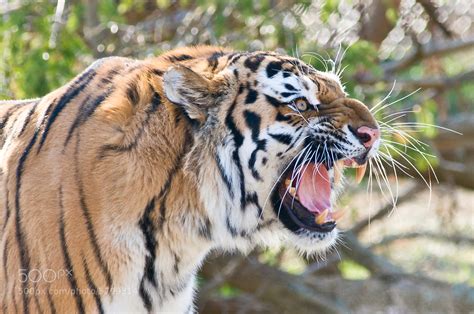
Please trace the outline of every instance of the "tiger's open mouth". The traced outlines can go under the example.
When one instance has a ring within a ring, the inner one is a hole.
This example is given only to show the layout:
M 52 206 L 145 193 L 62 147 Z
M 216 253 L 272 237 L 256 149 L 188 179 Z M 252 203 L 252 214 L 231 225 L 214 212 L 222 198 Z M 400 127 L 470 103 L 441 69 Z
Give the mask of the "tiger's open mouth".
M 296 167 L 290 165 L 278 184 L 273 196 L 273 203 L 275 212 L 284 225 L 294 233 L 302 229 L 322 233 L 331 232 L 336 226 L 337 220 L 341 218 L 343 214 L 343 210 L 333 211 L 331 200 L 333 185 L 338 183 L 341 177 L 343 168 L 348 167 L 356 168 L 356 181 L 360 182 L 365 174 L 367 162 L 366 155 L 363 158 L 341 159 L 332 164 L 310 162 Z

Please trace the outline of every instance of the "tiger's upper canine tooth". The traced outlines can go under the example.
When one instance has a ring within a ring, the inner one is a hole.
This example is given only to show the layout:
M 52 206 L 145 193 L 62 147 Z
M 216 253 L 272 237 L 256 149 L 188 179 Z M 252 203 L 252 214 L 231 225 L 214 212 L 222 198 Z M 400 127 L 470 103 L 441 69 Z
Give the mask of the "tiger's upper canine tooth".
M 291 196 L 296 196 L 296 188 L 294 187 L 290 187 L 289 190 L 289 194 L 293 195 Z
M 337 184 L 339 183 L 342 175 L 342 170 L 344 166 L 344 162 L 343 160 L 339 160 L 335 162 L 334 167 L 334 183 Z
M 329 209 L 325 209 L 323 212 L 316 216 L 315 221 L 318 224 L 323 224 L 326 220 L 326 218 L 329 212 Z
M 362 180 L 365 174 L 367 167 L 367 163 L 365 163 L 365 164 L 357 168 L 356 169 L 356 175 L 355 180 L 358 185 Z

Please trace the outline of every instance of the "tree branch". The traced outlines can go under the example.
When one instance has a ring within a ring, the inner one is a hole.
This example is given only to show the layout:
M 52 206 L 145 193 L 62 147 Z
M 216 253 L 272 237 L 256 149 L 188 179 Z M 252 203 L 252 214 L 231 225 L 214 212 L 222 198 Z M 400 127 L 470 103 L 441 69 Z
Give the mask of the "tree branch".
M 430 18 L 430 21 L 434 23 L 446 36 L 451 38 L 453 37 L 453 33 L 447 28 L 447 26 L 442 23 L 439 19 L 438 13 L 436 12 L 436 8 L 433 2 L 429 0 L 417 0 L 417 2 L 421 4 L 426 12 Z
M 375 221 L 383 218 L 391 212 L 394 208 L 393 203 L 387 203 L 378 210 L 375 215 L 366 218 L 359 222 L 354 225 L 350 231 L 354 234 L 357 235 L 371 223 Z M 404 192 L 398 197 L 396 206 L 404 202 L 410 199 L 417 193 L 425 187 L 418 182 L 413 184 L 406 188 Z
M 347 231 L 342 234 L 341 239 L 345 245 L 340 246 L 340 249 L 344 255 L 362 265 L 368 269 L 374 274 L 385 275 L 398 275 L 403 273 L 403 270 L 390 262 L 390 261 L 379 255 L 374 254 L 369 248 L 363 245 L 351 231 Z
M 456 87 L 468 81 L 474 81 L 474 69 L 472 69 L 467 71 L 453 76 L 425 78 L 412 80 L 410 79 L 397 79 L 396 82 L 399 87 L 406 90 L 411 90 L 419 88 L 424 89 L 428 89 L 432 88 L 435 89 L 444 90 Z M 373 77 L 371 74 L 365 73 L 356 74 L 355 78 L 359 83 L 369 85 L 374 84 L 380 82 L 384 82 L 388 84 L 392 84 L 394 80 L 389 77 L 382 78 L 382 79 Z
M 474 36 L 466 39 L 458 39 L 446 41 L 438 42 L 432 41 L 426 44 L 421 44 L 416 47 L 405 57 L 400 60 L 389 62 L 381 65 L 385 72 L 390 74 L 396 72 L 403 70 L 409 67 L 416 62 L 424 58 L 435 56 L 441 56 L 446 54 L 455 52 L 470 48 L 474 46 Z
M 253 295 L 258 294 L 261 301 L 271 304 L 282 312 L 293 312 L 296 308 L 301 313 L 319 312 L 330 313 L 348 313 L 349 311 L 338 298 L 318 291 L 302 281 L 300 277 L 283 272 L 275 268 L 259 263 L 257 259 L 253 257 L 245 258 L 234 256 L 227 256 L 214 259 L 212 263 L 208 263 L 203 269 L 202 274 L 205 278 L 212 278 L 228 263 L 232 260 L 237 259 L 243 260 L 227 279 L 227 282 L 232 286 Z M 200 300 L 202 303 L 206 300 Z
M 57 39 L 62 28 L 65 24 L 67 20 L 68 11 L 70 11 L 68 9 L 71 4 L 72 0 L 70 1 L 62 0 L 58 0 L 57 4 L 54 18 L 49 41 L 49 46 L 52 50 L 56 47 Z M 65 16 L 62 15 L 64 14 Z
M 346 280 L 337 276 L 318 276 L 304 275 L 298 276 L 286 273 L 264 264 L 259 263 L 254 257 L 246 259 L 236 256 L 222 256 L 207 263 L 200 274 L 205 278 L 213 277 L 217 273 L 230 261 L 236 259 L 244 260 L 239 266 L 228 278 L 228 284 L 240 290 L 244 293 L 255 296 L 264 304 L 269 304 L 280 313 L 367 313 L 385 312 L 388 308 L 395 312 L 421 312 L 464 313 L 473 308 L 473 301 L 474 289 L 461 285 L 452 286 L 446 283 L 408 274 L 401 274 L 394 276 L 372 276 L 365 280 Z M 207 302 L 203 298 L 199 298 L 199 302 Z M 240 310 L 247 305 L 241 303 Z M 238 306 L 234 312 L 239 312 Z
M 395 241 L 408 239 L 421 238 L 428 238 L 431 240 L 436 240 L 441 241 L 452 242 L 456 244 L 463 244 L 474 245 L 474 238 L 461 235 L 449 235 L 441 234 L 433 232 L 425 231 L 427 232 L 411 232 L 394 235 L 387 236 L 382 239 L 378 242 L 370 245 L 370 248 L 387 245 Z

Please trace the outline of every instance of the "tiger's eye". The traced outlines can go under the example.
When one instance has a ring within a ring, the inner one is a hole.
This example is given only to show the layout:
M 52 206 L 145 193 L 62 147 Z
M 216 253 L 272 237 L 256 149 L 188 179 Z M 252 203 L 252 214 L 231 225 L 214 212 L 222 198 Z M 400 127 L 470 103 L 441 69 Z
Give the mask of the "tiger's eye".
M 306 111 L 308 108 L 308 103 L 305 99 L 301 98 L 294 100 L 294 103 L 296 107 L 299 111 Z

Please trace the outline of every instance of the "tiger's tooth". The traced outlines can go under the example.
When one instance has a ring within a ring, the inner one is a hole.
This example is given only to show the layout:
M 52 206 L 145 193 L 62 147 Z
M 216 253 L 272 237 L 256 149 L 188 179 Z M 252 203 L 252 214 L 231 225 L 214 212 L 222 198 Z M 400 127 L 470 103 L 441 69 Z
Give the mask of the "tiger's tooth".
M 329 209 L 325 209 L 324 211 L 317 216 L 316 215 L 315 222 L 318 224 L 323 224 L 326 220 L 326 218 L 329 212 Z
M 358 185 L 362 180 L 365 174 L 367 168 L 367 164 L 365 162 L 365 164 L 357 168 L 356 169 L 356 175 L 355 180 Z
M 342 170 L 344 166 L 344 162 L 342 160 L 338 160 L 334 165 L 334 183 L 337 184 L 339 183 L 342 175 Z
M 295 197 L 296 195 L 296 188 L 294 187 L 290 187 L 289 189 L 289 193 L 293 196 Z
M 345 210 L 344 209 L 340 209 L 331 213 L 331 217 L 336 221 L 337 221 L 344 216 L 345 212 Z
M 291 184 L 291 180 L 290 179 L 286 179 L 285 181 L 285 185 L 288 186 L 292 185 Z

